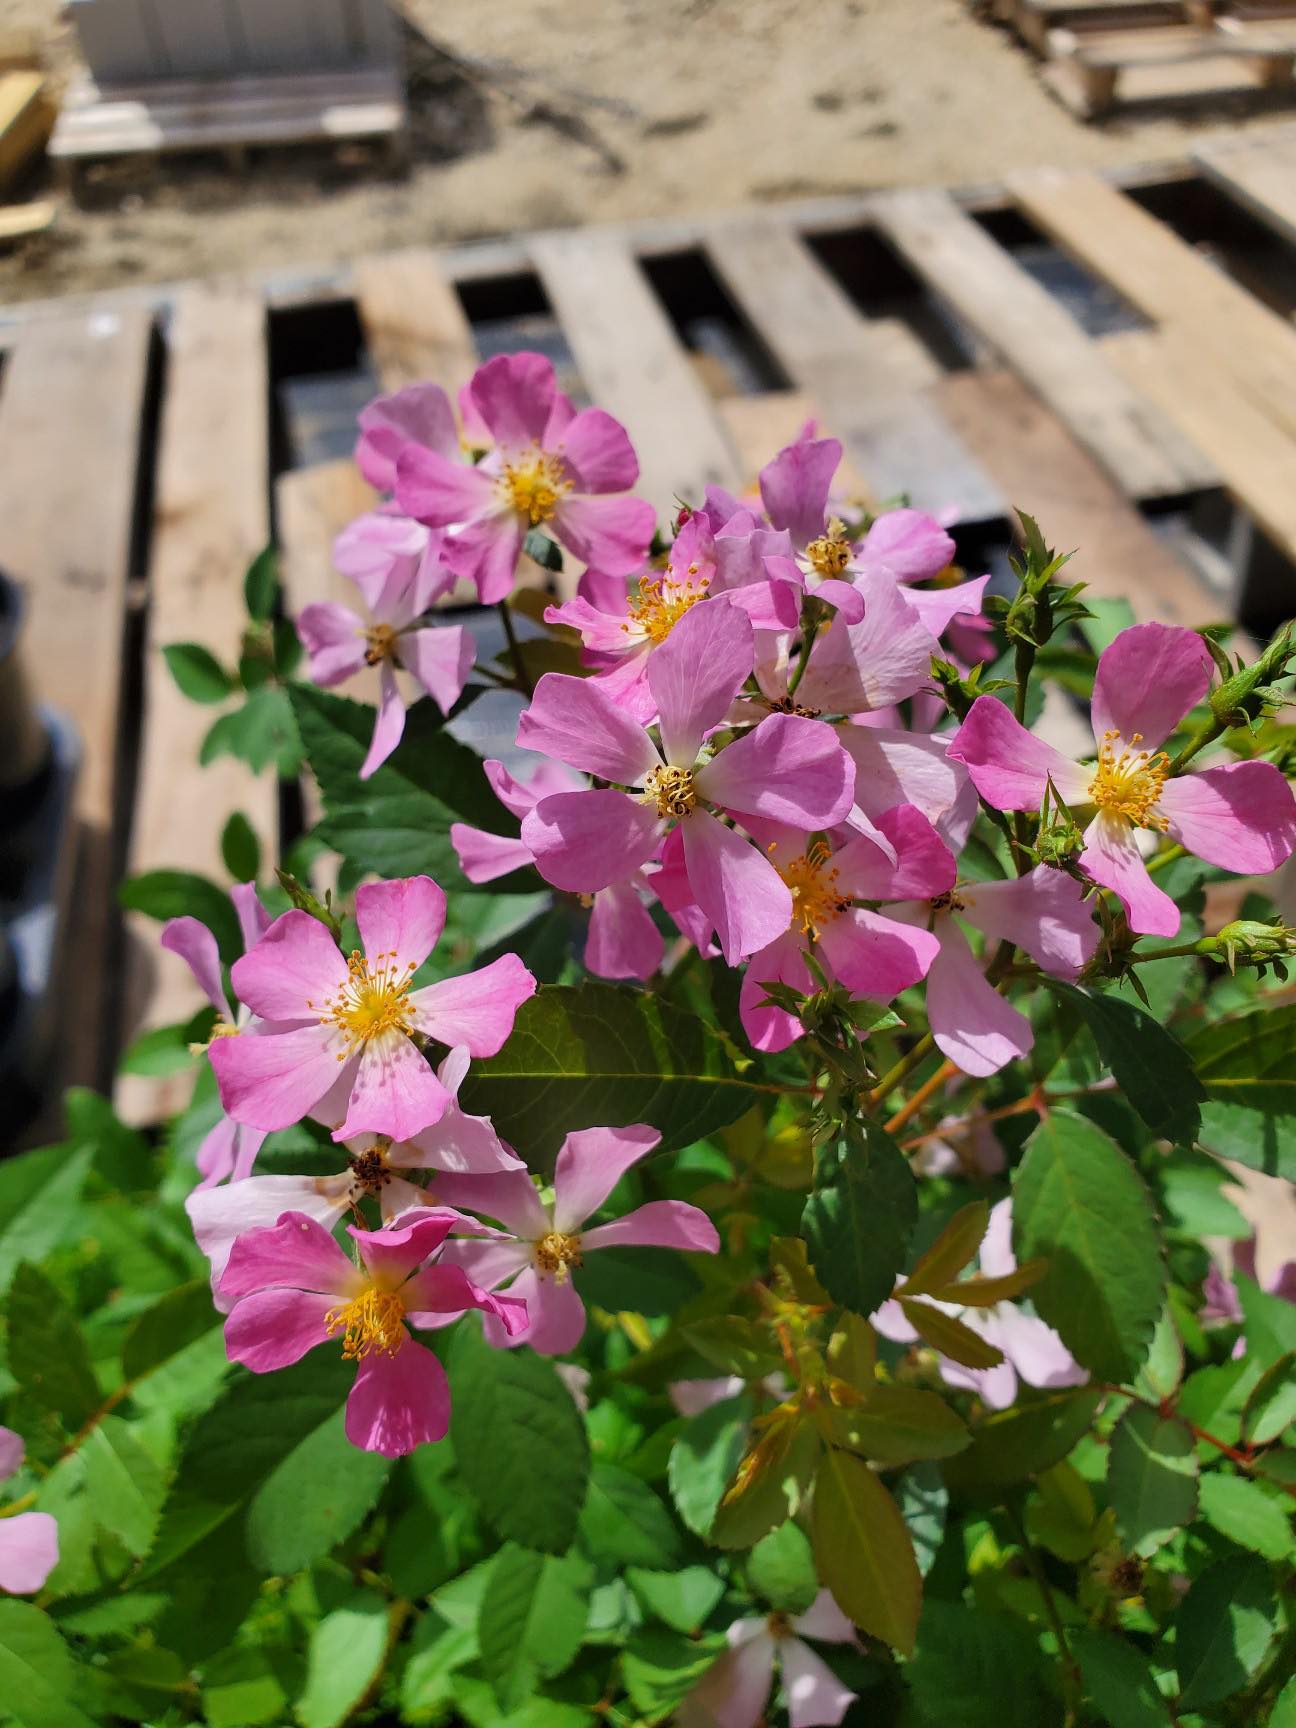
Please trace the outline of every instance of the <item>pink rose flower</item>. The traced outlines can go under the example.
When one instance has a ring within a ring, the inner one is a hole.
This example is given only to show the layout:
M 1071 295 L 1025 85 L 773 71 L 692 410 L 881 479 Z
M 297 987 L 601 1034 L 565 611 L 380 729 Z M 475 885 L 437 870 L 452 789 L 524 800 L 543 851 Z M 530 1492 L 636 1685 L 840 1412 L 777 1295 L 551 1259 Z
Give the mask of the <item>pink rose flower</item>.
M 0 1512 L 0 1592 L 12 1594 L 30 1594 L 40 1591 L 59 1560 L 58 1524 L 52 1515 L 41 1512 L 23 1512 L 6 1516 Z M 21 1436 L 0 1425 L 0 1482 L 12 1477 L 22 1465 L 24 1447 Z
M 395 490 L 399 455 L 410 445 L 431 451 L 451 460 L 460 455 L 460 443 L 454 408 L 443 388 L 432 382 L 420 382 L 375 399 L 362 410 L 358 418 L 360 434 L 355 451 L 356 463 L 364 477 L 377 491 L 390 494 Z
M 827 1590 L 821 1590 L 805 1613 L 790 1617 L 779 1613 L 737 1620 L 727 1629 L 729 1647 L 681 1703 L 675 1717 L 681 1728 L 755 1728 L 765 1715 L 777 1662 L 781 1670 L 791 1728 L 835 1728 L 858 1695 L 839 1680 L 833 1671 L 803 1640 L 808 1638 L 827 1643 L 859 1644 L 854 1629 Z
M 1165 834 L 1210 864 L 1240 873 L 1266 873 L 1281 864 L 1296 848 L 1296 798 L 1278 770 L 1271 762 L 1243 761 L 1169 778 L 1169 759 L 1159 747 L 1209 689 L 1213 661 L 1199 634 L 1189 629 L 1148 622 L 1122 630 L 1099 658 L 1091 710 L 1098 753 L 1096 764 L 1081 767 L 1023 728 L 1004 705 L 990 696 L 977 699 L 951 744 L 950 757 L 965 764 L 982 798 L 1003 810 L 1039 810 L 1049 781 L 1068 806 L 1096 811 L 1085 832 L 1081 864 L 1093 880 L 1117 893 L 1134 932 L 1171 937 L 1179 930 L 1178 906 L 1151 879 L 1138 844 L 1137 833 Z
M 322 924 L 296 908 L 277 918 L 251 952 L 237 962 L 231 976 L 241 999 L 274 1027 L 218 1040 L 210 1052 L 225 1108 L 237 1121 L 269 1131 L 287 1127 L 309 1113 L 335 1127 L 343 1140 L 367 1131 L 405 1142 L 443 1116 L 451 1096 L 412 1039 L 415 1033 L 478 1057 L 494 1055 L 509 1037 L 517 1010 L 535 991 L 535 980 L 516 955 L 506 955 L 476 972 L 411 990 L 411 977 L 432 951 L 445 923 L 445 895 L 429 877 L 363 884 L 356 892 L 356 917 L 364 947 L 345 959 Z
M 406 1327 L 427 1328 L 475 1308 L 492 1315 L 508 1333 L 525 1325 L 525 1305 L 510 1297 L 495 1297 L 476 1287 L 458 1266 L 426 1264 L 460 1221 L 453 1212 L 427 1210 L 401 1227 L 371 1232 L 348 1227 L 360 1255 L 357 1264 L 320 1223 L 300 1212 L 285 1212 L 273 1227 L 245 1232 L 234 1244 L 220 1284 L 221 1297 L 233 1304 L 224 1330 L 228 1357 L 259 1374 L 289 1366 L 339 1334 L 344 1357 L 358 1364 L 355 1383 L 347 1399 L 345 1428 L 352 1445 L 390 1457 L 402 1456 L 422 1444 L 445 1437 L 451 1404 L 445 1372 L 433 1352 L 412 1340 Z

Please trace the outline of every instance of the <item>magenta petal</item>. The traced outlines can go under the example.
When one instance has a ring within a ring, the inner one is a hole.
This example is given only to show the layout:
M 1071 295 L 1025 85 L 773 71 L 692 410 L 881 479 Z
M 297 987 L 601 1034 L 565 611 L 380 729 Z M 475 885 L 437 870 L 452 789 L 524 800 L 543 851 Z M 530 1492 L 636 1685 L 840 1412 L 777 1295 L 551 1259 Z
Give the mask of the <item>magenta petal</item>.
M 552 362 L 537 352 L 526 351 L 492 357 L 478 368 L 466 389 L 476 413 L 497 444 L 508 449 L 542 444 L 558 392 Z
M 1158 811 L 1169 819 L 1171 836 L 1208 863 L 1239 873 L 1267 873 L 1287 860 L 1296 845 L 1296 804 L 1291 787 L 1272 762 L 1244 761 L 1185 775 L 1165 783 L 1158 802 Z
M 585 1251 L 628 1245 L 668 1248 L 690 1252 L 717 1253 L 720 1246 L 719 1236 L 710 1218 L 699 1208 L 676 1199 L 648 1202 L 620 1218 L 582 1233 L 582 1246 Z
M 419 1030 L 449 1047 L 464 1046 L 473 1058 L 495 1056 L 510 1036 L 518 1008 L 535 993 L 536 980 L 516 954 L 505 954 L 489 965 L 474 972 L 429 985 L 410 996 Z M 410 1131 L 415 1133 L 423 1124 L 416 1124 Z
M 726 809 L 784 823 L 805 831 L 832 827 L 846 816 L 854 801 L 855 770 L 853 761 L 841 746 L 834 729 L 825 723 L 787 713 L 767 716 L 756 728 L 725 747 L 694 776 L 697 788 L 709 802 Z
M 510 1288 L 510 1295 L 525 1302 L 529 1321 L 522 1336 L 508 1335 L 508 1341 L 524 1343 L 537 1353 L 544 1355 L 564 1355 L 575 1349 L 584 1333 L 586 1322 L 584 1305 L 570 1278 L 561 1282 L 554 1276 L 540 1273 L 533 1268 L 523 1272 Z M 504 1328 L 488 1320 L 487 1335 L 504 1343 Z
M 535 860 L 530 849 L 521 839 L 492 833 L 457 822 L 450 825 L 450 839 L 456 853 L 461 871 L 470 882 L 482 884 L 531 865 Z
M 1204 698 L 1210 684 L 1213 662 L 1201 635 L 1190 629 L 1153 622 L 1122 629 L 1100 656 L 1093 690 L 1092 719 L 1096 738 L 1101 740 L 1107 731 L 1115 731 L 1129 745 L 1136 733 L 1141 735 L 1141 747 L 1154 752 L 1189 710 Z
M 773 528 L 789 531 L 795 543 L 801 547 L 823 534 L 832 482 L 842 457 L 842 445 L 836 438 L 798 441 L 787 446 L 761 470 L 759 480 L 762 501 Z
M 576 490 L 583 493 L 625 492 L 633 487 L 639 477 L 639 464 L 625 427 L 602 409 L 588 408 L 581 411 L 571 420 L 562 433 L 560 452 L 576 484 Z
M 246 1131 L 228 1116 L 223 1115 L 202 1140 L 195 1154 L 195 1165 L 203 1181 L 199 1184 L 200 1190 L 224 1182 L 234 1171 L 240 1134 Z M 258 1131 L 246 1130 L 252 1134 Z
M 1124 906 L 1131 929 L 1139 934 L 1173 936 L 1179 930 L 1180 914 L 1175 902 L 1153 882 L 1136 841 L 1136 831 L 1126 818 L 1101 811 L 1084 831 L 1085 847 L 1080 859 L 1081 866 L 1093 880 L 1114 891 Z
M 781 982 L 807 995 L 814 993 L 817 987 L 806 963 L 803 938 L 798 931 L 789 930 L 752 957 L 744 970 L 740 990 L 739 1011 L 744 1029 L 754 1048 L 771 1053 L 785 1049 L 803 1035 L 803 1027 L 796 1016 L 766 1000 L 767 984 Z
M 1055 977 L 1075 977 L 1092 956 L 1099 941 L 1099 930 L 1080 884 L 1063 871 L 1039 865 L 1022 878 L 983 883 L 969 883 L 958 891 L 965 918 L 993 940 L 1010 939 Z
M 798 689 L 797 700 L 803 706 L 829 713 L 854 713 L 889 707 L 931 684 L 931 661 L 939 646 L 890 576 L 875 575 L 862 578 L 857 586 L 863 598 L 864 614 L 860 622 L 851 622 L 841 610 L 825 634 L 815 642 L 808 668 Z
M 230 890 L 230 897 L 236 909 L 245 950 L 250 950 L 265 933 L 273 920 L 261 902 L 254 882 L 235 883 Z
M 255 1035 L 246 1032 L 216 1040 L 207 1052 L 217 1078 L 223 1108 L 236 1122 L 270 1132 L 289 1127 L 301 1120 L 339 1082 L 350 1077 L 352 1064 L 341 1061 L 348 1052 L 342 1033 L 331 1026 L 308 1025 L 283 1033 Z
M 960 848 L 979 810 L 976 793 L 965 768 L 947 756 L 949 738 L 871 726 L 846 726 L 838 729 L 838 738 L 856 763 L 856 806 L 875 820 L 897 805 L 912 804 L 922 812 L 951 847 Z
M 753 668 L 755 648 L 751 623 L 741 611 L 717 600 L 695 605 L 675 626 L 665 642 L 649 657 L 647 677 L 659 718 L 663 751 L 668 763 L 692 769 L 704 736 L 725 719 L 732 701 Z
M 557 759 L 585 772 L 624 785 L 638 785 L 660 760 L 642 724 L 629 716 L 597 684 L 583 678 L 551 673 L 541 677 L 530 705 L 518 719 L 517 745 Z M 668 642 L 655 658 L 667 652 Z
M 555 535 L 577 559 L 612 576 L 627 576 L 637 573 L 644 565 L 656 525 L 656 512 L 648 501 L 625 495 L 612 496 L 567 495 L 560 500 L 550 523 Z
M 59 1547 L 57 1522 L 51 1514 L 40 1512 L 25 1512 L 0 1520 L 0 1590 L 13 1594 L 30 1594 L 41 1590 L 58 1561 Z
M 355 1278 L 355 1267 L 324 1225 L 315 1217 L 299 1211 L 283 1211 L 274 1225 L 243 1230 L 233 1243 L 220 1284 L 220 1295 L 233 1301 L 262 1290 L 285 1287 L 337 1295 Z
M 298 635 L 308 657 L 308 673 L 313 682 L 325 688 L 338 684 L 357 673 L 365 666 L 367 645 L 364 620 L 351 609 L 334 602 L 315 602 L 303 608 L 294 620 Z
M 622 792 L 605 788 L 544 798 L 522 823 L 522 838 L 543 878 L 554 886 L 572 892 L 595 892 L 627 879 L 650 858 L 658 846 L 661 823 L 655 809 Z
M 450 1208 L 420 1208 L 417 1215 L 406 1223 L 373 1231 L 348 1226 L 348 1233 L 356 1243 L 365 1266 L 389 1284 L 405 1279 L 441 1248 L 451 1231 L 460 1222 L 457 1213 Z
M 233 1016 L 224 989 L 218 945 L 212 932 L 197 918 L 188 915 L 170 919 L 165 925 L 160 936 L 160 946 L 183 959 L 211 1004 L 226 1021 L 233 1021 Z
M 397 461 L 396 495 L 402 513 L 432 527 L 443 527 L 475 519 L 492 506 L 496 499 L 495 479 L 480 469 L 411 444 L 400 452 Z
M 489 605 L 503 601 L 512 590 L 525 536 L 526 520 L 510 509 L 494 508 L 446 535 L 442 545 L 441 562 L 458 576 L 475 583 L 481 603 Z
M 409 878 L 361 884 L 355 894 L 355 915 L 371 972 L 382 970 L 400 974 L 417 968 L 431 953 L 444 929 L 446 902 L 442 889 L 428 876 L 420 875 Z
M 529 1173 L 524 1168 L 490 1175 L 437 1174 L 431 1186 L 432 1197 L 439 1204 L 446 1204 L 481 1217 L 496 1219 L 516 1236 L 527 1242 L 537 1240 L 552 1228 L 550 1217 L 541 1202 Z M 478 1283 L 489 1283 L 489 1279 L 476 1275 L 471 1258 L 459 1258 Z M 483 1245 L 471 1244 L 474 1256 L 481 1251 Z
M 184 1202 L 198 1247 L 209 1259 L 214 1286 L 219 1286 L 236 1240 L 254 1238 L 275 1226 L 285 1212 L 304 1214 L 329 1232 L 349 1206 L 351 1177 L 346 1172 L 336 1177 L 282 1176 L 247 1177 L 224 1186 L 194 1190 Z M 254 1241 L 240 1279 L 267 1276 L 278 1282 L 275 1266 L 268 1263 L 267 1254 L 280 1255 L 279 1246 L 269 1250 Z M 319 1276 L 328 1276 L 328 1267 L 344 1270 L 322 1252 L 315 1264 Z M 313 1285 L 309 1287 L 331 1289 L 333 1284 Z M 234 1297 L 223 1297 L 225 1309 Z M 257 1281 L 246 1289 L 265 1287 Z M 300 1232 L 293 1231 L 293 1244 Z
M 623 880 L 595 893 L 584 954 L 585 968 L 597 977 L 647 979 L 660 967 L 664 953 L 663 937 L 632 884 Z
M 335 1133 L 343 1141 L 366 1131 L 404 1141 L 439 1119 L 448 1102 L 448 1095 L 425 1057 L 403 1032 L 395 1029 L 370 1037 L 361 1048 L 345 1119 Z
M 885 1004 L 925 976 L 938 955 L 940 944 L 935 934 L 861 908 L 851 908 L 823 927 L 820 945 L 835 977 L 854 995 Z
M 403 1287 L 402 1298 L 406 1305 L 408 1324 L 418 1327 L 441 1324 L 444 1314 L 459 1315 L 475 1309 L 494 1317 L 510 1337 L 519 1337 L 526 1331 L 528 1320 L 525 1303 L 513 1297 L 498 1297 L 477 1286 L 459 1265 L 440 1264 L 416 1273 Z
M 888 859 L 880 844 L 865 834 L 854 835 L 832 858 L 843 893 L 854 899 L 885 901 L 934 898 L 953 886 L 958 870 L 953 856 L 924 814 L 914 805 L 905 804 L 878 816 L 878 830 L 894 851 L 894 861 Z
M 948 747 L 949 758 L 965 765 L 981 796 L 995 808 L 1006 810 L 1038 810 L 1050 779 L 1063 799 L 1070 805 L 1086 803 L 1093 770 L 1084 770 L 1020 725 L 1006 706 L 992 696 L 978 697 Z
M 580 776 L 557 762 L 541 761 L 536 764 L 525 781 L 518 780 L 497 760 L 487 759 L 483 764 L 484 773 L 497 798 L 519 821 L 544 797 L 578 789 L 585 784 Z
M 963 935 L 948 917 L 937 920 L 941 950 L 927 974 L 927 1011 L 932 1032 L 940 1051 L 966 1073 L 976 1076 L 990 1075 L 1029 1051 L 1034 1041 L 1029 1021 L 987 983 Z
M 225 1343 L 229 1360 L 244 1365 L 255 1373 L 273 1372 L 298 1362 L 311 1350 L 329 1339 L 328 1315 L 339 1305 L 335 1295 L 281 1288 L 260 1290 L 239 1300 L 225 1323 Z
M 450 1391 L 445 1371 L 433 1352 L 407 1336 L 394 1356 L 378 1350 L 364 1357 L 358 1365 L 356 1379 L 346 1404 L 345 1429 L 348 1440 L 360 1449 L 395 1458 L 407 1455 L 419 1446 L 444 1439 L 450 1420 Z
M 405 704 L 397 683 L 393 666 L 389 660 L 383 660 L 380 669 L 379 703 L 369 750 L 359 772 L 359 779 L 368 780 L 399 745 L 405 726 Z
M 347 965 L 337 946 L 323 925 L 305 911 L 292 909 L 275 920 L 253 949 L 234 963 L 231 979 L 239 999 L 261 1018 L 274 1021 L 314 1020 L 323 1012 L 326 1001 L 347 985 Z
M 790 891 L 768 860 L 747 840 L 726 827 L 705 811 L 696 808 L 682 825 L 686 870 L 697 904 L 714 926 L 726 963 L 730 965 L 769 945 L 788 928 L 794 907 Z
M 955 585 L 930 589 L 898 588 L 899 594 L 933 638 L 940 638 L 956 618 L 980 618 L 984 591 L 990 579 L 988 575 Z
M 799 1638 L 783 1638 L 778 1643 L 788 1710 L 790 1728 L 836 1728 L 858 1695 L 839 1679 L 830 1667 Z
M 458 626 L 425 627 L 403 633 L 398 640 L 398 650 L 402 663 L 433 700 L 443 714 L 449 714 L 460 697 L 474 665 L 476 651 L 474 638 L 466 628 Z
M 379 491 L 390 492 L 395 486 L 397 457 L 406 444 L 420 445 L 449 458 L 458 451 L 458 434 L 454 410 L 445 391 L 436 383 L 421 382 L 375 399 L 358 416 L 360 435 L 355 458 L 364 477 Z
M 622 1127 L 596 1127 L 567 1134 L 557 1158 L 554 1181 L 554 1228 L 562 1232 L 574 1231 L 605 1202 L 624 1173 L 660 1143 L 661 1133 L 645 1123 Z

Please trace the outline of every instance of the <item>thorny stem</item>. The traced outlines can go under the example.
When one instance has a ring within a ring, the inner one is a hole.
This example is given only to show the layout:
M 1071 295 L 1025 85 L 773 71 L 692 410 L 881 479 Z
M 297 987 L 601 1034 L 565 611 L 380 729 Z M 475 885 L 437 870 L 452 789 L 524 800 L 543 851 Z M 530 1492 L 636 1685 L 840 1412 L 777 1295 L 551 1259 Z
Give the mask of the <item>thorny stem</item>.
M 1008 1516 L 1018 1537 L 1027 1567 L 1039 1591 L 1045 1614 L 1057 1643 L 1062 1674 L 1065 1703 L 1064 1728 L 1074 1728 L 1082 1681 L 1079 1667 L 1071 1651 L 1066 1634 L 1048 1579 L 1031 1542 L 1022 1517 L 1015 1507 L 1009 1507 Z
M 534 697 L 534 686 L 526 670 L 519 639 L 516 633 L 509 606 L 506 601 L 499 603 L 498 607 L 509 648 L 517 682 L 521 690 L 529 697 Z

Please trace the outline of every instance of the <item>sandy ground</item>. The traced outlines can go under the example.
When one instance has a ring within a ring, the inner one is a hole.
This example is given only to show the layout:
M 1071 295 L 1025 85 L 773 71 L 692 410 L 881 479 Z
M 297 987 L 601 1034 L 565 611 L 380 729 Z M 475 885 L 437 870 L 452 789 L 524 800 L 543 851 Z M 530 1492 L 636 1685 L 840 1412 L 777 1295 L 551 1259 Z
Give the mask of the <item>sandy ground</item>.
M 918 182 L 955 184 L 988 179 L 1026 163 L 1105 165 L 1176 156 L 1201 130 L 1238 123 L 1236 114 L 1080 125 L 1046 93 L 1026 52 L 1001 30 L 974 19 L 961 0 L 575 0 L 405 0 L 414 137 L 409 175 L 393 178 L 365 151 L 264 153 L 241 178 L 214 159 L 95 169 L 50 236 L 0 258 L 0 300 L 245 269 L 320 264 L 375 248 L 500 234 L 513 230 L 729 209 L 746 204 Z M 35 29 L 60 77 L 75 65 L 75 46 L 54 0 L 0 0 L 0 28 Z

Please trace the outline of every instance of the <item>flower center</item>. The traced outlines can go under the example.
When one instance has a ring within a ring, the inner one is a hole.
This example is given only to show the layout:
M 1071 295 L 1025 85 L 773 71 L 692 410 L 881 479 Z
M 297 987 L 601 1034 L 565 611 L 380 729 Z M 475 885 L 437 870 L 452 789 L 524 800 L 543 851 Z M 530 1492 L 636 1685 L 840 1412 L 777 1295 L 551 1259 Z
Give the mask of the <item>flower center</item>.
M 816 573 L 823 578 L 840 578 L 849 564 L 852 552 L 851 544 L 846 537 L 844 523 L 835 518 L 828 523 L 827 532 L 809 543 L 806 548 L 806 556 Z
M 692 607 L 705 597 L 710 584 L 710 577 L 698 577 L 699 565 L 693 563 L 688 566 L 686 579 L 681 582 L 670 568 L 660 579 L 644 579 L 640 581 L 636 601 L 630 606 L 627 621 L 621 627 L 627 634 L 635 627 L 655 646 L 666 640 L 675 625 Z
M 396 951 L 377 956 L 372 967 L 366 956 L 356 949 L 347 960 L 347 979 L 334 997 L 325 1003 L 319 1024 L 333 1024 L 345 1034 L 348 1048 L 337 1059 L 342 1062 L 358 1047 L 381 1034 L 393 1031 L 408 1034 L 413 1027 L 413 1008 L 407 997 L 415 966 L 411 961 L 402 972 L 395 969 Z
M 1164 751 L 1151 754 L 1147 750 L 1124 749 L 1117 756 L 1116 747 L 1121 735 L 1115 730 L 1107 730 L 1101 743 L 1095 773 L 1088 790 L 1089 799 L 1101 810 L 1125 817 L 1135 825 L 1164 831 L 1169 827 L 1168 818 L 1155 813 L 1155 807 L 1168 774 L 1169 760 Z M 1136 746 L 1142 742 L 1142 734 L 1132 734 L 1131 744 Z
M 345 1359 L 361 1360 L 376 1350 L 394 1357 L 405 1342 L 404 1305 L 398 1293 L 380 1289 L 370 1283 L 357 1297 L 325 1314 L 325 1324 L 329 1336 L 343 1330 L 342 1350 Z
M 533 1244 L 533 1259 L 538 1271 L 554 1275 L 559 1283 L 566 1282 L 571 1268 L 578 1267 L 583 1263 L 580 1235 L 550 1231 Z
M 390 1137 L 383 1136 L 378 1138 L 372 1146 L 361 1152 L 350 1155 L 349 1160 L 352 1176 L 352 1193 L 355 1198 L 376 1193 L 389 1184 L 392 1175 L 386 1158 L 392 1142 Z
M 960 912 L 966 909 L 966 903 L 956 895 L 953 890 L 948 890 L 931 899 L 929 903 L 932 911 L 937 913 L 953 911 Z
M 514 462 L 506 463 L 499 477 L 498 485 L 509 506 L 536 526 L 552 517 L 562 496 L 572 490 L 572 481 L 566 477 L 565 466 L 561 457 L 536 449 Z
M 650 771 L 645 778 L 645 802 L 655 802 L 659 816 L 681 819 L 689 815 L 697 804 L 697 795 L 691 771 L 682 767 L 662 766 Z
M 387 659 L 393 658 L 397 636 L 395 628 L 389 624 L 380 623 L 372 626 L 365 631 L 365 637 L 368 645 L 365 654 L 365 663 L 371 666 L 377 665 Z
M 778 869 L 778 873 L 790 890 L 793 898 L 793 925 L 804 935 L 812 939 L 817 937 L 822 926 L 836 919 L 850 904 L 837 886 L 838 870 L 831 865 L 831 854 L 825 841 L 813 841 L 806 851 Z

